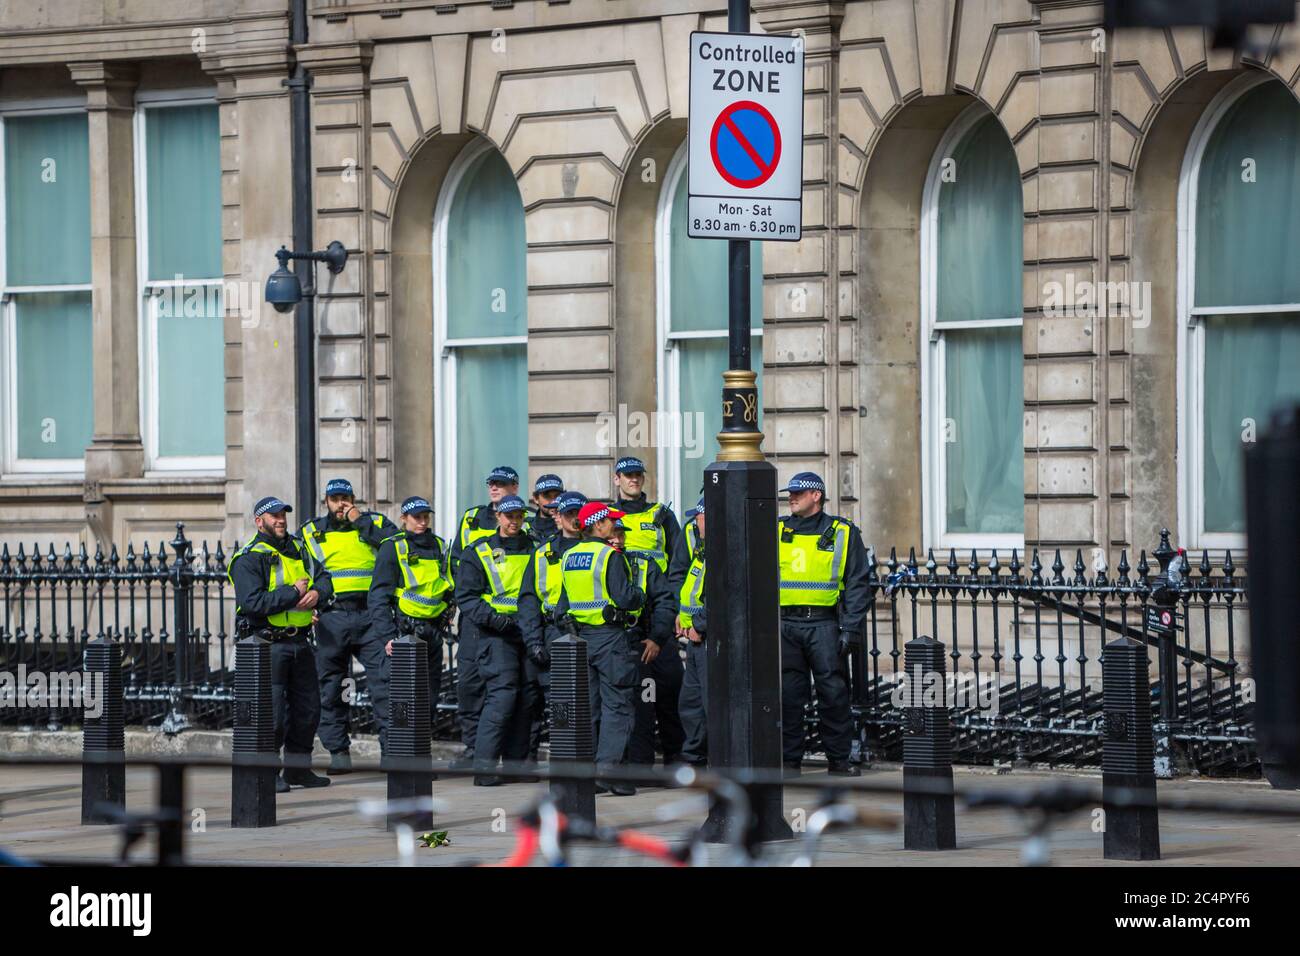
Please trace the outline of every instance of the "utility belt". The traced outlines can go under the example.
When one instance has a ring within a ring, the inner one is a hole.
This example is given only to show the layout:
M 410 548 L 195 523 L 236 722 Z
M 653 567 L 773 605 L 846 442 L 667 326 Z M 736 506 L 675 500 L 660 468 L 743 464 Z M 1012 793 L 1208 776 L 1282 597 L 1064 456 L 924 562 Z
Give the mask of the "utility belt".
M 443 636 L 444 630 L 437 622 L 442 618 L 428 619 L 414 618 L 399 612 L 396 617 L 397 628 L 400 634 L 414 636 L 426 641 L 430 642 Z
M 340 609 L 357 611 L 366 609 L 368 600 L 368 592 L 360 592 L 334 593 L 334 603 L 327 608 L 323 609 L 326 613 L 332 610 L 340 610 Z
M 252 630 L 255 635 L 272 642 L 286 641 L 295 642 L 306 642 L 311 633 L 312 629 L 310 625 L 303 626 L 275 627 L 269 625 Z
M 795 620 L 803 622 L 811 622 L 827 620 L 836 620 L 838 616 L 837 608 L 833 606 L 801 605 L 784 605 L 779 608 L 780 616 L 783 620 Z

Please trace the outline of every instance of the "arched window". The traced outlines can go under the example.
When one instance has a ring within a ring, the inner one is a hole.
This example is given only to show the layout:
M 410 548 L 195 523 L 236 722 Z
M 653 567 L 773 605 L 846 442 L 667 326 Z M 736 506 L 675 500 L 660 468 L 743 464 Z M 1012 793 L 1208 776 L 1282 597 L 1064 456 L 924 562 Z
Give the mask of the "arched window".
M 998 119 L 975 105 L 956 120 L 936 151 L 926 184 L 922 230 L 923 398 L 925 537 L 928 545 L 947 547 L 1024 546 L 1022 283 L 1023 203 L 1019 169 L 1013 149 Z
M 467 145 L 450 170 L 435 212 L 434 246 L 435 360 L 435 501 L 439 533 L 452 533 L 464 509 L 486 500 L 485 477 L 494 465 L 510 464 L 526 476 L 528 456 L 526 277 L 526 243 L 522 200 L 512 171 L 502 156 L 484 140 Z
M 721 429 L 721 399 L 722 373 L 728 366 L 728 317 L 729 313 L 727 241 L 708 239 L 690 239 L 687 235 L 687 150 L 683 144 L 668 167 L 659 207 L 656 243 L 658 339 L 661 345 L 658 369 L 659 411 L 657 432 L 659 501 L 672 502 L 679 513 L 693 507 L 701 492 L 704 471 L 716 455 L 716 435 Z M 751 338 L 752 364 L 762 381 L 762 244 L 751 241 Z
M 1300 105 L 1282 83 L 1251 75 L 1228 86 L 1211 105 L 1192 136 L 1180 183 L 1181 246 L 1179 259 L 1180 445 L 1180 525 L 1194 547 L 1237 547 L 1244 545 L 1245 517 L 1242 452 L 1280 402 L 1300 397 L 1300 273 L 1294 253 L 1300 242 Z

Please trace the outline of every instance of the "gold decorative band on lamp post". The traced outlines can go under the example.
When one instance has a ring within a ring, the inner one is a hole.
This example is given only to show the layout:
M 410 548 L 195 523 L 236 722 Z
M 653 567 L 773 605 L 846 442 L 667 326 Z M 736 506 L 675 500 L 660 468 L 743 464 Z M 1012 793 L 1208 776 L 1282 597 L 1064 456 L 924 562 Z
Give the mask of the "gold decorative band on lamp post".
M 719 444 L 718 461 L 760 461 L 764 457 L 760 447 L 764 435 L 758 428 L 758 405 L 757 374 L 751 370 L 730 369 L 723 372 L 722 405 L 722 430 L 717 436 Z

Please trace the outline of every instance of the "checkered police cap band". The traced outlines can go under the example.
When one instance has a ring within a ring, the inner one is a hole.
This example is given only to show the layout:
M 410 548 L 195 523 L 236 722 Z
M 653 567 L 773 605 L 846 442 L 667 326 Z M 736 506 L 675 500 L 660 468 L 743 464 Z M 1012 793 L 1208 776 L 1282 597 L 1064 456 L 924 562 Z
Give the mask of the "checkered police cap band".
M 518 484 L 518 474 L 512 467 L 506 466 L 496 466 L 488 475 L 486 481 L 490 483 L 495 482 L 514 484 Z
M 535 483 L 534 487 L 534 491 L 539 493 L 553 490 L 560 491 L 564 491 L 562 479 L 555 475 L 547 474 L 539 477 Z
M 590 527 L 599 521 L 602 520 L 610 515 L 610 509 L 606 507 L 587 516 L 583 523 L 583 527 Z
M 496 513 L 520 512 L 525 510 L 525 505 L 522 499 L 515 495 L 507 495 L 494 505 Z
M 616 473 L 635 472 L 644 472 L 645 468 L 644 463 L 638 458 L 629 456 L 620 459 L 617 463 L 615 469 Z
M 421 497 L 414 496 L 405 500 L 402 505 L 401 512 L 404 515 L 423 512 L 431 512 L 433 509 L 427 500 Z
M 267 513 L 277 513 L 281 511 L 292 512 L 293 508 L 276 497 L 272 496 L 259 500 L 255 507 L 254 517 L 259 517 Z
M 349 480 L 341 478 L 330 479 L 326 486 L 325 493 L 327 497 L 333 495 L 354 495 L 354 490 Z

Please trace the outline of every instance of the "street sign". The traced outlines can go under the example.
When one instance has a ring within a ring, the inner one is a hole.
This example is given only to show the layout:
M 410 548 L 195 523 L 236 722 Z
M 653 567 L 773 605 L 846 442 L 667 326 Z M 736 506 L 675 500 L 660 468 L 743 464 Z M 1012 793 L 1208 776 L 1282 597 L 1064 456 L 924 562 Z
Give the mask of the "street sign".
M 689 150 L 687 232 L 689 237 L 798 242 L 801 235 L 803 83 L 803 49 L 799 38 L 735 33 L 695 32 L 691 33 Z
M 1147 627 L 1148 633 L 1158 636 L 1170 634 L 1175 630 L 1177 618 L 1174 609 L 1156 606 L 1147 606 Z

